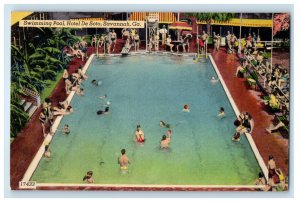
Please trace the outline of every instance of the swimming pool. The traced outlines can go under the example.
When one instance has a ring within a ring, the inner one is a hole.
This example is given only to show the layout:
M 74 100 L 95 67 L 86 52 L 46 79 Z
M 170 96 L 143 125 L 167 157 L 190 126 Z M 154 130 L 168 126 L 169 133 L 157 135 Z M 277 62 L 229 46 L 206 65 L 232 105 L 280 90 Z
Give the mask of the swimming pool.
M 232 142 L 231 137 L 235 130 L 233 123 L 235 115 L 220 82 L 214 83 L 209 82 L 212 76 L 218 77 L 208 59 L 206 63 L 194 63 L 191 57 L 148 55 L 141 55 L 137 56 L 94 58 L 87 72 L 90 78 L 82 84 L 86 95 L 80 97 L 74 96 L 71 104 L 76 112 L 64 117 L 60 124 L 60 129 L 65 123 L 71 127 L 71 133 L 67 136 L 60 132 L 56 133 L 51 143 L 52 159 L 42 158 L 31 180 L 41 183 L 83 183 L 82 179 L 86 172 L 90 170 L 94 172 L 93 176 L 96 184 L 114 184 L 165 185 L 251 185 L 261 170 L 246 138 L 242 137 L 241 142 Z M 166 129 L 159 126 L 160 119 L 172 125 L 172 135 L 170 149 L 166 151 L 159 148 L 159 143 Z M 125 148 L 131 163 L 127 174 L 121 174 L 117 161 L 121 148 Z M 95 113 L 99 110 L 101 103 L 100 96 L 107 94 L 111 102 L 110 113 L 104 116 L 99 116 Z M 139 123 L 145 133 L 146 141 L 144 145 L 139 145 L 133 141 L 135 128 Z M 220 107 L 225 107 L 226 117 L 222 119 L 218 118 L 217 114 Z M 93 79 L 102 80 L 102 86 L 94 86 L 90 83 Z M 191 113 L 181 112 L 184 104 L 189 104 Z

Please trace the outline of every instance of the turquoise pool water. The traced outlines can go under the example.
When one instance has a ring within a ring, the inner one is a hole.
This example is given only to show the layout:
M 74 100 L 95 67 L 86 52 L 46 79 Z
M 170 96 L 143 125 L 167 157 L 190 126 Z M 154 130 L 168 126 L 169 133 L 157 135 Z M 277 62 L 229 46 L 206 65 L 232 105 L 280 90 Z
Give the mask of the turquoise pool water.
M 64 117 L 60 125 L 69 124 L 71 131 L 70 135 L 65 135 L 60 132 L 56 133 L 51 144 L 51 159 L 42 159 L 31 180 L 43 183 L 83 183 L 82 179 L 86 172 L 90 170 L 94 172 L 94 179 L 96 184 L 148 184 L 181 185 L 249 185 L 253 183 L 260 169 L 258 164 L 247 140 L 243 136 L 240 142 L 232 142 L 231 137 L 235 130 L 233 123 L 235 115 L 220 82 L 213 84 L 209 81 L 212 76 L 217 76 L 210 62 L 202 63 L 194 63 L 191 58 L 170 56 L 146 55 L 144 56 L 136 56 L 105 58 L 94 58 L 87 72 L 89 79 L 82 84 L 86 95 L 81 97 L 75 96 L 71 104 L 76 112 Z M 159 143 L 166 129 L 159 126 L 160 119 L 172 125 L 172 135 L 170 149 L 166 151 L 159 148 Z M 117 160 L 122 148 L 127 149 L 127 154 L 131 162 L 128 173 L 124 174 L 120 172 Z M 111 101 L 110 114 L 99 117 L 96 113 L 101 105 L 100 96 L 106 94 Z M 145 134 L 146 140 L 145 145 L 139 145 L 133 141 L 136 124 L 140 124 Z M 217 117 L 219 107 L 225 107 L 226 117 L 222 119 Z M 102 80 L 102 85 L 97 87 L 90 84 L 93 79 Z M 191 113 L 181 112 L 184 104 L 189 104 Z

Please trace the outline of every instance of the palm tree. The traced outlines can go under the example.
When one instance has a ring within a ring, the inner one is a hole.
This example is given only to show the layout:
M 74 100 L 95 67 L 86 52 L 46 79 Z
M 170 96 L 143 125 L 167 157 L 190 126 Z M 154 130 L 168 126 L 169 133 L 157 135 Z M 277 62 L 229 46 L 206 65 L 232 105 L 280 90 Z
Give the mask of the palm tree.
M 214 22 L 227 22 L 234 18 L 236 14 L 234 13 L 188 13 L 188 16 L 196 18 L 199 21 L 203 21 L 207 23 L 207 31 L 209 34 L 211 27 L 211 23 Z
M 20 96 L 26 96 L 22 89 L 25 87 L 33 91 L 41 93 L 46 85 L 48 80 L 53 80 L 59 72 L 69 64 L 70 58 L 62 51 L 63 47 L 73 44 L 77 39 L 72 33 L 73 29 L 64 29 L 60 30 L 48 28 L 43 29 L 39 28 L 33 30 L 29 33 L 33 36 L 28 36 L 24 35 L 24 42 L 22 46 L 18 47 L 12 45 L 11 48 L 11 124 L 11 136 L 15 137 L 28 121 L 28 115 L 20 104 Z

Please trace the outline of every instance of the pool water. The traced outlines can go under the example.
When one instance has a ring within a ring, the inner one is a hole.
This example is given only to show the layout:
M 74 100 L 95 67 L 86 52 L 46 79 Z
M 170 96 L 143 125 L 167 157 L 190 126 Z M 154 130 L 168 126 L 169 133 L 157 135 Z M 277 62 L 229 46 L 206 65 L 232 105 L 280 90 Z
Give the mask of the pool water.
M 203 63 L 196 63 L 189 57 L 146 55 L 144 56 L 112 57 L 108 58 L 94 58 L 87 72 L 89 78 L 83 85 L 85 95 L 81 97 L 75 95 L 71 104 L 75 111 L 73 114 L 65 116 L 60 125 L 61 129 L 65 123 L 70 126 L 71 132 L 68 136 L 57 131 L 51 143 L 51 159 L 42 158 L 31 180 L 41 183 L 85 183 L 81 180 L 88 170 L 93 170 L 95 183 L 100 184 L 116 184 L 199 185 L 252 185 L 260 170 L 259 166 L 245 136 L 243 136 L 240 142 L 233 142 L 231 138 L 235 130 L 233 123 L 235 119 L 235 114 L 220 82 L 214 83 L 209 82 L 212 76 L 217 76 L 210 61 Z M 170 150 L 161 150 L 159 146 L 160 141 L 166 129 L 159 126 L 160 119 L 171 125 L 172 133 Z M 117 162 L 121 148 L 125 148 L 131 163 L 127 174 L 121 173 Z M 100 116 L 96 114 L 99 109 L 103 109 L 100 96 L 107 94 L 111 104 L 109 114 Z M 135 127 L 140 124 L 145 134 L 146 141 L 143 145 L 137 144 L 134 140 Z M 225 108 L 226 117 L 221 119 L 217 116 L 220 106 Z M 102 81 L 101 86 L 93 86 L 90 82 L 94 79 Z M 187 103 L 190 107 L 190 112 L 182 112 L 183 107 Z

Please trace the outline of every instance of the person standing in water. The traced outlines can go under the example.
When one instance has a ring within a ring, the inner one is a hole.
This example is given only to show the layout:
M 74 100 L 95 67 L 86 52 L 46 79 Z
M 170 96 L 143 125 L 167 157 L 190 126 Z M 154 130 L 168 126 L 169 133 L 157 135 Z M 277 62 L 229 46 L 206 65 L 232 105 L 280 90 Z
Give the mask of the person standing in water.
M 126 154 L 126 150 L 124 149 L 121 150 L 121 155 L 118 160 L 119 166 L 120 164 L 120 169 L 123 170 L 127 171 L 128 170 L 128 166 L 130 162 L 129 159 Z
M 142 143 L 145 141 L 144 133 L 141 129 L 140 125 L 137 125 L 137 128 L 135 134 L 135 138 L 137 142 Z
M 161 141 L 160 140 L 160 145 L 161 149 L 168 149 L 169 147 L 169 142 L 170 144 L 169 140 L 169 138 L 168 140 L 166 135 L 163 135 Z

